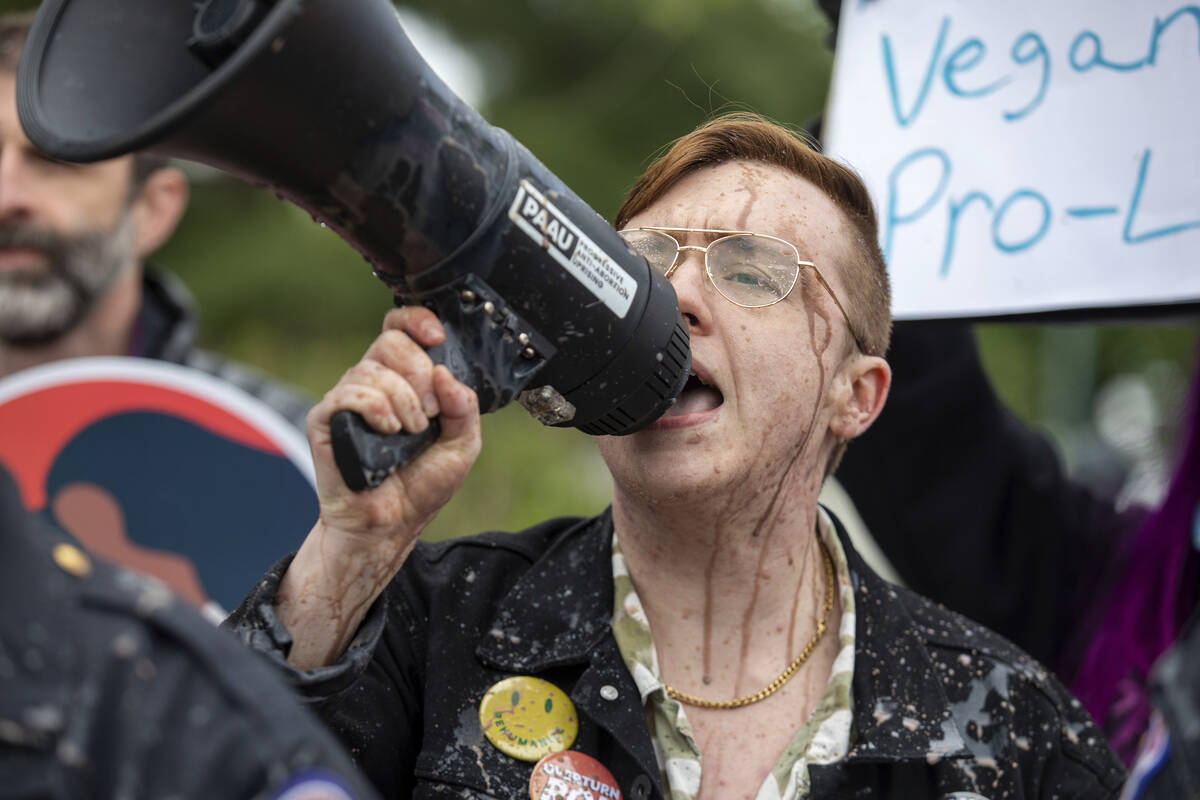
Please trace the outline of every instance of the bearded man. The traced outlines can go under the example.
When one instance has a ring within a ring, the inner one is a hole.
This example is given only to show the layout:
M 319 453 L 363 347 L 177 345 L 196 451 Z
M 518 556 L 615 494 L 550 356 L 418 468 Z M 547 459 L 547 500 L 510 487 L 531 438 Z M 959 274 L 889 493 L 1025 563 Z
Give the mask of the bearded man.
M 260 398 L 301 429 L 310 402 L 296 392 L 242 366 L 194 347 L 195 327 L 190 296 L 179 281 L 146 265 L 145 259 L 168 240 L 188 206 L 188 183 L 183 173 L 158 156 L 140 154 L 89 164 L 72 164 L 51 159 L 31 145 L 20 124 L 15 103 L 16 71 L 33 13 L 0 15 L 0 377 L 53 360 L 82 356 L 133 355 L 181 363 L 207 371 Z

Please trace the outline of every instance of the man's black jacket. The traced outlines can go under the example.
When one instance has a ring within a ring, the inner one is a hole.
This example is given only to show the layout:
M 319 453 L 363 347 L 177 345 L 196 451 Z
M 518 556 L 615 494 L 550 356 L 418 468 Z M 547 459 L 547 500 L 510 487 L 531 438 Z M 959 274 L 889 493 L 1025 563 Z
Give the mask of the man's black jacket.
M 490 744 L 480 728 L 478 706 L 490 686 L 511 675 L 537 675 L 568 692 L 580 715 L 580 731 L 573 748 L 594 756 L 612 771 L 627 799 L 662 798 L 659 772 L 638 691 L 612 636 L 611 515 L 587 520 L 555 519 L 518 534 L 492 534 L 438 544 L 421 543 L 370 612 L 340 663 L 303 674 L 285 665 L 290 638 L 273 613 L 274 595 L 288 559 L 277 565 L 226 624 L 284 668 L 386 797 L 527 797 L 531 764 L 508 757 Z M 813 798 L 941 798 L 964 790 L 989 798 L 1098 798 L 1116 796 L 1123 771 L 1084 711 L 1040 665 L 982 627 L 878 578 L 859 558 L 838 526 L 856 590 L 856 646 L 852 751 L 839 764 L 811 767 Z
M 0 798 L 276 798 L 291 788 L 307 787 L 310 798 L 370 798 L 375 796 L 338 744 L 268 667 L 154 580 L 83 556 L 66 535 L 24 511 L 11 476 L 0 470 L 0 646 Z

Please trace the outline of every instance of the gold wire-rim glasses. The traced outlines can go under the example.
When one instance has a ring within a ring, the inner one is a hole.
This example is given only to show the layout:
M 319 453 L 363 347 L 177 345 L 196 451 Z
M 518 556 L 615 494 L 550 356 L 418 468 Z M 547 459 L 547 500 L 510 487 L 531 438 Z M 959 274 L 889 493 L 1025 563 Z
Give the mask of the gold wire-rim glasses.
M 817 266 L 812 262 L 801 259 L 798 248 L 791 242 L 776 236 L 744 230 L 710 229 L 682 227 L 650 226 L 641 226 L 633 228 L 625 228 L 617 232 L 622 236 L 628 232 L 637 231 L 649 231 L 664 234 L 676 244 L 676 252 L 671 264 L 660 274 L 669 279 L 680 263 L 680 253 L 685 250 L 695 250 L 704 254 L 705 272 L 710 282 L 720 295 L 729 302 L 742 308 L 765 308 L 787 299 L 798 280 L 801 268 L 810 268 L 818 281 L 832 299 L 842 316 L 849 332 L 860 351 L 864 354 L 868 352 L 838 297 Z M 722 291 L 712 273 L 708 259 L 708 250 L 724 240 L 747 236 L 767 239 L 786 245 L 794 254 L 796 269 L 789 287 L 778 297 L 760 305 L 748 305 L 735 300 Z M 705 246 L 681 244 L 672 232 L 715 234 L 720 235 Z

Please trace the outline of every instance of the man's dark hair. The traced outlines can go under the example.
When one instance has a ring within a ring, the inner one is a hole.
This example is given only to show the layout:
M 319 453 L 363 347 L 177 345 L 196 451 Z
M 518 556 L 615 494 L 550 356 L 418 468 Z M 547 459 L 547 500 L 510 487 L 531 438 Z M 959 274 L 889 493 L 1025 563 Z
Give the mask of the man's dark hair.
M 36 9 L 0 14 L 0 71 L 16 73 L 24 43 L 36 14 Z M 169 165 L 169 160 L 164 157 L 150 154 L 136 153 L 133 160 L 132 179 L 130 188 L 132 197 L 152 173 Z

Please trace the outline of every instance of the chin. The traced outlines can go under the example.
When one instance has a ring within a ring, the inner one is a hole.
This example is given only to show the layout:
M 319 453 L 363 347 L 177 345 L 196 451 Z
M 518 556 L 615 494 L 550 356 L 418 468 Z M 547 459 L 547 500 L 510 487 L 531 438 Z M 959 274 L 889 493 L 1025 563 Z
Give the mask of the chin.
M 715 492 L 720 492 L 730 476 L 738 472 L 708 458 L 688 457 L 687 453 L 675 448 L 622 448 L 619 453 L 602 448 L 601 452 L 612 476 L 616 490 L 642 502 L 657 505 L 685 502 L 692 504 L 711 498 Z

